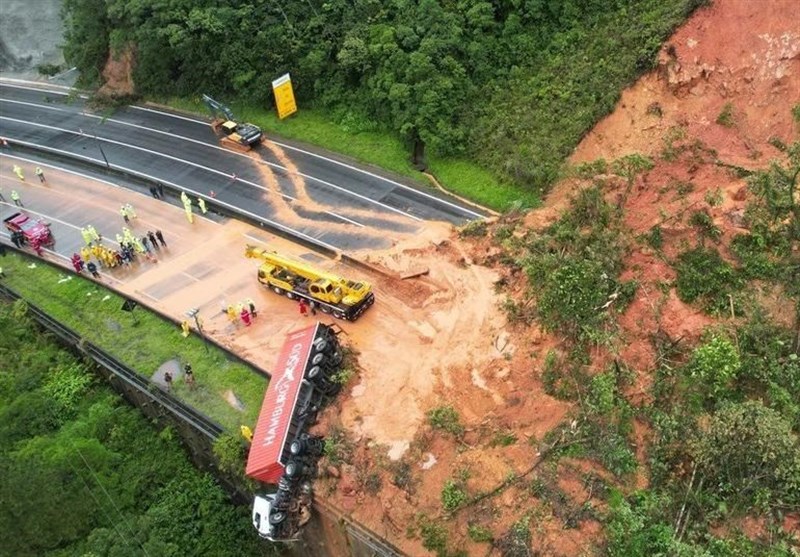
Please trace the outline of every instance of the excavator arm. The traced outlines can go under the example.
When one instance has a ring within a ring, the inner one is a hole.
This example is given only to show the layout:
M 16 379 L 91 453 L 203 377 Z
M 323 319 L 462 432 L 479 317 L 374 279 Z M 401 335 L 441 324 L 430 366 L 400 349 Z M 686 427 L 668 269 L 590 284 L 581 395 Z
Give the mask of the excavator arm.
M 213 117 L 223 117 L 229 121 L 234 121 L 234 116 L 232 110 L 228 107 L 210 97 L 209 95 L 203 94 L 202 99 L 211 112 Z

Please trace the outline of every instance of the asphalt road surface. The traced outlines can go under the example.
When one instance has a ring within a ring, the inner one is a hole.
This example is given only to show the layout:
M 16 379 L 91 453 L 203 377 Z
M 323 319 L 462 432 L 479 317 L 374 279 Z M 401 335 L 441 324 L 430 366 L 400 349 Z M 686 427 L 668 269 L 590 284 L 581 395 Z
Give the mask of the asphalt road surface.
M 461 224 L 484 215 L 456 200 L 432 191 L 426 191 L 365 169 L 285 143 L 269 141 L 250 153 L 236 153 L 220 146 L 207 122 L 144 107 L 125 107 L 110 113 L 96 113 L 86 107 L 84 100 L 59 91 L 38 89 L 29 84 L 0 82 L 0 135 L 18 143 L 151 179 L 225 205 L 257 222 L 262 222 L 333 249 L 346 251 L 387 247 L 398 237 L 416 232 L 427 220 Z

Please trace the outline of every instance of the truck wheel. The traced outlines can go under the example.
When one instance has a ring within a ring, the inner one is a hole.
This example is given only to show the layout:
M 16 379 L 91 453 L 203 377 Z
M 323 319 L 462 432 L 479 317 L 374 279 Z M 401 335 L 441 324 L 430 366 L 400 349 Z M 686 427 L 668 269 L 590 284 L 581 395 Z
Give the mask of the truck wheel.
M 331 309 L 325 305 L 320 305 L 320 311 L 321 309 L 322 313 L 329 314 L 331 313 Z
M 286 519 L 287 515 L 284 511 L 279 511 L 270 515 L 269 520 L 270 524 L 276 525 L 282 523 Z
M 305 468 L 302 464 L 294 460 L 292 460 L 287 464 L 285 469 L 285 473 L 290 479 L 295 480 L 304 474 Z
M 323 352 L 327 347 L 327 343 L 328 342 L 323 339 L 320 338 L 315 340 L 313 344 L 315 351 L 319 352 Z
M 294 300 L 298 298 L 294 293 L 290 291 L 286 291 L 286 294 L 287 298 Z
M 272 286 L 271 288 L 273 291 L 274 292 L 279 295 L 283 295 L 284 294 L 284 290 L 281 288 L 276 286 Z
M 345 319 L 345 313 L 339 310 L 334 310 L 332 313 L 333 317 L 334 317 L 337 319 Z

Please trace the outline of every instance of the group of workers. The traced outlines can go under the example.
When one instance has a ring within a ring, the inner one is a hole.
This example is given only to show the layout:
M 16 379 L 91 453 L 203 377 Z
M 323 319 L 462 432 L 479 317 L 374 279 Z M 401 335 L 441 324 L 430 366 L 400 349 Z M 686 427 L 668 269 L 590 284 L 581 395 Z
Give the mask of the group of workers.
M 88 225 L 80 229 L 85 244 L 78 253 L 72 254 L 71 261 L 76 273 L 81 273 L 84 267 L 96 278 L 100 277 L 93 259 L 102 267 L 111 269 L 123 266 L 128 266 L 135 262 L 137 256 L 142 255 L 149 260 L 153 261 L 151 246 L 157 251 L 168 246 L 160 229 L 155 232 L 149 231 L 139 239 L 129 228 L 123 227 L 122 234 L 116 234 L 116 239 L 119 245 L 118 249 L 110 248 L 102 243 L 102 237 L 92 225 Z M 129 204 L 130 209 L 126 213 L 135 217 L 135 213 Z M 123 209 L 127 208 L 123 204 Z
M 222 312 L 226 313 L 231 323 L 236 324 L 240 321 L 246 326 L 250 326 L 253 320 L 257 315 L 255 304 L 253 300 L 248 298 L 246 300 L 235 305 L 233 304 L 227 305 L 223 302 Z
M 190 197 L 189 197 L 184 190 L 181 194 L 181 201 L 184 207 L 186 217 L 189 223 L 193 225 L 193 219 L 192 202 Z M 207 208 L 205 200 L 201 197 L 197 197 L 197 202 L 202 214 L 207 214 Z

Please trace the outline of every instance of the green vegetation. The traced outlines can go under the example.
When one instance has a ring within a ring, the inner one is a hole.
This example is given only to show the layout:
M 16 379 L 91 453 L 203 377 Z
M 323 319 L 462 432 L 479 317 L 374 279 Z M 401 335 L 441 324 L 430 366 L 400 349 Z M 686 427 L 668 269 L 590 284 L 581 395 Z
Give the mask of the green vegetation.
M 353 459 L 353 455 L 355 448 L 353 441 L 349 438 L 346 431 L 338 425 L 334 425 L 329 430 L 324 442 L 324 455 L 332 465 L 338 465 L 344 463 L 351 463 Z
M 561 343 L 544 354 L 540 376 L 546 392 L 560 399 L 575 402 L 575 410 L 543 438 L 545 461 L 528 489 L 569 526 L 589 516 L 604 522 L 607 556 L 690 555 L 720 557 L 758 556 L 781 557 L 795 554 L 799 542 L 784 518 L 800 509 L 800 258 L 800 207 L 797 196 L 800 173 L 800 143 L 794 142 L 784 149 L 785 159 L 771 163 L 766 170 L 737 172 L 748 180 L 750 194 L 744 218 L 748 233 L 734 236 L 727 248 L 707 209 L 696 210 L 687 219 L 698 231 L 699 246 L 680 245 L 682 251 L 670 262 L 659 224 L 638 238 L 678 271 L 673 285 L 661 280 L 659 288 L 645 296 L 658 320 L 674 285 L 679 298 L 722 318 L 722 323 L 705 331 L 700 341 L 690 345 L 685 337 L 671 338 L 660 326 L 650 331 L 655 369 L 649 393 L 639 391 L 644 370 L 629 370 L 617 354 L 624 340 L 617 335 L 611 310 L 601 317 L 605 305 L 626 307 L 623 287 L 604 289 L 605 282 L 616 282 L 630 235 L 618 219 L 628 192 L 623 192 L 616 207 L 607 204 L 603 191 L 609 170 L 631 183 L 625 168 L 640 172 L 646 165 L 633 166 L 597 161 L 574 168 L 576 175 L 592 182 L 553 226 L 521 236 L 509 215 L 484 231 L 504 251 L 495 259 L 510 267 L 510 273 L 527 272 L 530 288 L 518 300 L 510 297 L 504 306 L 517 321 L 530 321 L 526 308 L 534 301 L 540 323 L 561 337 Z M 554 478 L 574 461 L 563 459 L 593 459 L 618 479 L 598 488 L 598 496 L 609 504 L 601 510 L 587 501 L 568 511 L 571 501 L 541 479 L 550 473 Z M 670 157 L 685 152 L 689 160 L 711 152 L 697 142 L 686 145 L 683 130 L 673 130 L 665 140 Z M 531 533 L 520 527 L 518 539 L 508 533 L 492 543 L 505 555 L 529 554 L 524 538 Z M 694 183 L 675 180 L 662 193 L 672 190 L 679 199 L 695 189 Z M 632 490 L 633 474 L 641 470 L 648 478 L 647 490 Z M 722 201 L 719 189 L 704 195 L 708 206 L 718 206 Z M 607 356 L 605 368 L 598 373 L 596 353 Z M 756 522 L 759 530 L 738 530 Z M 717 242 L 720 246 L 705 247 L 706 240 Z M 771 313 L 759 307 L 764 300 Z
M 627 241 L 623 235 L 618 211 L 604 199 L 601 184 L 579 191 L 570 209 L 558 221 L 541 233 L 530 231 L 521 242 L 517 259 L 526 271 L 540 321 L 548 330 L 555 331 L 576 343 L 602 342 L 614 314 L 624 309 L 635 291 L 635 283 L 617 281 L 617 277 L 622 269 L 622 258 L 628 248 Z
M 741 282 L 734 268 L 722 259 L 718 251 L 712 248 L 697 247 L 680 254 L 677 263 L 677 292 L 680 299 L 688 303 L 699 301 L 708 312 L 719 314 L 728 311 L 732 303 L 733 296 L 737 293 Z
M 467 494 L 460 482 L 456 482 L 450 479 L 448 479 L 445 483 L 441 493 L 441 500 L 443 509 L 448 512 L 452 512 L 460 508 L 467 501 Z
M 733 105 L 730 103 L 726 103 L 717 117 L 716 123 L 725 127 L 732 127 L 735 125 L 735 121 L 733 111 Z
M 800 142 L 794 142 L 786 148 L 787 160 L 783 162 L 773 161 L 766 170 L 753 171 L 747 178 L 748 186 L 753 194 L 746 207 L 745 218 L 750 233 L 737 235 L 731 240 L 730 249 L 740 265 L 735 266 L 725 261 L 716 249 L 701 247 L 690 249 L 680 254 L 676 262 L 678 296 L 688 304 L 698 300 L 709 313 L 722 314 L 731 311 L 735 314 L 742 308 L 742 288 L 753 279 L 765 280 L 781 285 L 791 297 L 800 295 L 800 276 L 796 253 L 800 240 L 800 204 L 797 200 L 798 184 L 800 173 Z M 707 237 L 717 242 L 722 234 L 706 211 L 695 211 L 690 218 L 690 223 L 698 229 L 701 240 Z M 800 305 L 796 311 L 800 317 Z
M 451 406 L 447 405 L 434 408 L 428 411 L 427 415 L 430 425 L 434 428 L 448 432 L 459 438 L 464 432 L 464 428 L 460 421 L 459 413 Z
M 594 123 L 613 108 L 620 90 L 653 65 L 663 39 L 695 9 L 707 0 L 614 0 L 588 3 L 578 0 L 520 5 L 474 0 L 453 4 L 430 1 L 302 3 L 253 5 L 250 1 L 178 0 L 167 3 L 156 0 L 67 0 L 64 5 L 67 25 L 65 56 L 69 63 L 79 67 L 83 84 L 97 84 L 109 54 L 116 56 L 129 48 L 137 52 L 133 77 L 140 93 L 152 98 L 193 98 L 202 92 L 240 101 L 239 116 L 259 124 L 270 118 L 262 107 L 272 104 L 270 81 L 290 70 L 302 115 L 280 123 L 280 134 L 294 125 L 295 137 L 324 146 L 350 149 L 354 139 L 365 134 L 380 138 L 376 148 L 365 150 L 363 160 L 395 159 L 390 168 L 409 175 L 408 153 L 415 153 L 415 164 L 426 164 L 438 174 L 446 186 L 495 208 L 505 209 L 510 201 L 522 199 L 526 206 L 558 176 L 564 159 Z M 324 132 L 313 123 L 324 120 L 335 133 L 318 143 Z M 463 160 L 474 160 L 496 178 L 485 175 Z M 401 149 L 384 149 L 392 142 Z
M 249 509 L 231 505 L 226 495 L 211 477 L 194 469 L 169 428 L 158 432 L 151 423 L 100 382 L 87 367 L 32 324 L 21 301 L 13 305 L 0 302 L 0 352 L 3 364 L 0 368 L 0 481 L 0 536 L 3 555 L 57 557 L 80 555 L 158 555 L 163 557 L 193 555 L 242 556 L 272 555 L 278 553 L 257 538 L 250 524 Z
M 531 554 L 531 547 L 530 518 L 526 516 L 514 523 L 506 533 L 501 538 L 497 540 L 496 545 L 499 549 L 503 557 L 523 557 Z
M 730 340 L 719 334 L 712 333 L 706 341 L 694 350 L 686 367 L 688 374 L 693 380 L 697 381 L 703 390 L 707 391 L 710 398 L 716 399 L 725 392 L 740 370 L 741 362 L 736 348 Z
M 714 242 L 719 242 L 722 234 L 721 229 L 714 224 L 713 220 L 707 211 L 703 210 L 699 210 L 692 213 L 689 219 L 689 224 L 696 228 L 701 239 L 708 238 Z
M 479 543 L 489 542 L 493 542 L 493 535 L 491 531 L 487 528 L 482 526 L 476 525 L 468 525 L 468 535 L 472 541 Z
M 134 315 L 119 310 L 123 302 L 123 298 L 91 281 L 76 276 L 72 273 L 51 267 L 36 259 L 31 259 L 12 253 L 2 263 L 7 276 L 4 282 L 22 296 L 80 334 L 84 339 L 99 346 L 148 379 L 162 363 L 176 358 L 183 362 L 191 362 L 196 378 L 196 388 L 192 389 L 179 380 L 173 383 L 173 394 L 201 411 L 230 431 L 238 432 L 240 424 L 255 424 L 266 385 L 266 379 L 245 365 L 228 360 L 225 353 L 212 346 L 206 351 L 200 338 L 193 334 L 187 338 L 182 337 L 178 326 L 143 308 L 136 308 Z M 223 396 L 229 390 L 242 402 L 244 410 L 235 409 Z M 33 269 L 28 266 L 35 261 L 37 265 Z
M 437 557 L 466 557 L 466 553 L 462 551 L 451 551 L 450 544 L 446 527 L 423 514 L 419 514 L 417 518 L 416 525 L 419 530 L 419 534 L 422 540 L 423 547 L 435 553 Z

